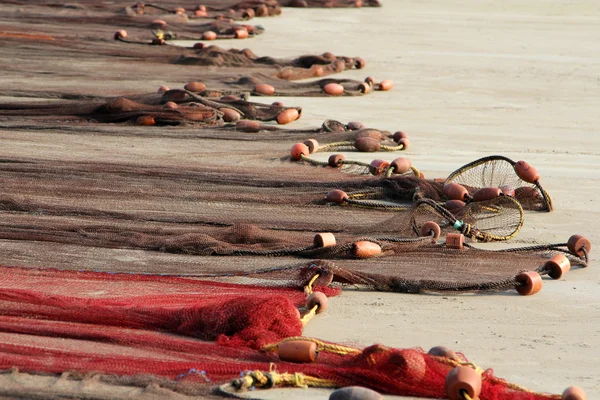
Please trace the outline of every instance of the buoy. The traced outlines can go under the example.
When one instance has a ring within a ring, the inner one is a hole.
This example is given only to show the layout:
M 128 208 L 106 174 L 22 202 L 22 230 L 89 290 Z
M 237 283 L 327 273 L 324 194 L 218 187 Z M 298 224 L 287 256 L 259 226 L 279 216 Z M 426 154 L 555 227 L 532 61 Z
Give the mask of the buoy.
M 412 164 L 410 160 L 406 158 L 401 157 L 394 159 L 390 164 L 390 166 L 395 174 L 403 174 L 408 172 L 411 171 Z
M 450 200 L 445 202 L 444 207 L 449 211 L 455 216 L 461 213 L 465 206 L 465 202 L 464 202 L 460 200 Z
M 163 107 L 169 109 L 174 109 L 178 108 L 178 104 L 174 102 L 170 101 L 166 102 Z
M 319 306 L 316 311 L 316 314 L 320 314 L 326 310 L 328 305 L 328 298 L 324 293 L 320 292 L 314 292 L 308 296 L 306 304 L 308 310 L 312 310 L 315 306 Z
M 405 349 L 391 355 L 388 362 L 393 365 L 400 367 L 402 370 L 403 380 L 411 383 L 412 384 L 417 384 L 423 381 L 427 373 L 427 365 L 422 353 L 420 351 L 409 349 Z
M 469 195 L 468 191 L 465 187 L 461 185 L 456 183 L 451 182 L 444 185 L 443 190 L 443 194 L 451 200 L 456 200 L 465 201 L 469 199 Z
M 283 111 L 277 115 L 277 123 L 281 125 L 290 123 L 298 119 L 299 117 L 299 113 L 297 109 L 293 108 L 290 108 Z
M 587 396 L 585 392 L 580 388 L 575 386 L 571 386 L 571 387 L 566 388 L 564 392 L 562 393 L 561 400 L 587 400 Z
M 358 386 L 352 386 L 350 387 L 345 387 L 334 391 L 329 395 L 329 400 L 383 400 L 383 396 L 377 392 L 373 390 L 366 388 Z
M 363 82 L 358 85 L 358 89 L 361 93 L 366 94 L 370 92 L 371 91 L 371 87 L 367 84 Z
M 247 30 L 245 29 L 239 29 L 235 31 L 235 38 L 238 39 L 245 39 L 249 37 L 249 34 Z
M 261 128 L 261 124 L 259 121 L 247 120 L 240 120 L 236 125 L 236 130 L 242 131 L 245 132 L 254 133 L 259 132 Z
M 165 92 L 170 90 L 171 89 L 167 86 L 163 85 L 158 88 L 157 92 Z
M 471 367 L 465 366 L 459 366 L 452 369 L 447 375 L 445 381 L 445 390 L 446 394 L 450 400 L 465 400 L 464 392 L 472 399 L 478 399 L 481 392 L 482 382 L 481 375 Z
M 373 87 L 375 84 L 375 79 L 373 77 L 369 76 L 370 77 L 365 78 L 365 83 L 366 83 L 371 87 Z
M 163 20 L 157 19 L 158 20 L 153 20 L 150 25 L 150 28 L 153 29 L 158 29 L 163 30 L 167 27 L 167 23 Z
M 408 138 L 408 136 L 405 132 L 401 131 L 397 131 L 392 135 L 392 139 L 397 143 L 402 139 Z
M 136 120 L 136 125 L 147 126 L 152 126 L 156 124 L 155 120 L 152 116 L 148 116 L 144 115 L 146 116 L 139 116 Z
M 313 139 L 309 139 L 305 141 L 304 144 L 308 147 L 310 154 L 317 152 L 319 148 L 319 144 L 318 144 L 317 140 Z
M 357 69 L 361 69 L 365 68 L 366 64 L 366 62 L 363 58 L 359 57 L 358 56 L 355 60 L 355 68 Z
M 266 5 L 264 4 L 260 4 L 255 10 L 255 14 L 256 16 L 261 17 L 268 16 L 269 12 L 269 11 Z
M 384 160 L 376 159 L 369 164 L 369 171 L 372 175 L 377 176 L 383 175 L 387 170 L 390 166 L 390 163 Z
M 390 80 L 383 80 L 379 85 L 379 89 L 382 91 L 387 91 L 391 90 L 394 86 L 394 82 Z
M 544 269 L 548 270 L 548 274 L 551 278 L 556 280 L 561 278 L 565 274 L 570 271 L 571 264 L 568 258 L 563 254 L 558 253 L 554 256 L 544 264 Z
M 537 272 L 533 271 L 526 271 L 518 274 L 515 278 L 517 284 L 515 288 L 518 293 L 523 296 L 532 295 L 538 293 L 542 288 L 543 283 L 541 276 Z
M 431 348 L 428 352 L 428 354 L 439 357 L 443 357 L 451 359 L 460 362 L 461 360 L 458 356 L 452 349 L 442 346 L 436 346 Z
M 363 129 L 358 132 L 357 138 L 368 137 L 375 139 L 379 142 L 385 138 L 384 134 L 380 131 L 375 129 Z
M 298 161 L 302 159 L 302 156 L 307 156 L 310 154 L 308 146 L 307 146 L 303 143 L 296 143 L 292 148 L 290 153 L 293 160 Z
M 380 150 L 380 143 L 378 140 L 368 137 L 358 137 L 355 142 L 354 147 L 361 152 L 375 152 Z
M 185 14 L 186 12 L 186 10 L 185 9 L 181 7 L 178 7 L 174 9 L 175 13 L 181 15 L 181 14 Z
M 316 361 L 318 353 L 317 352 L 317 344 L 313 342 L 300 340 L 296 340 L 292 341 L 287 341 L 278 345 L 278 352 L 279 358 L 283 361 L 298 363 L 311 363 Z
M 344 88 L 342 85 L 335 83 L 329 83 L 323 87 L 324 92 L 330 95 L 338 96 L 344 93 Z
M 206 10 L 195 10 L 194 13 L 195 16 L 200 17 L 207 17 L 208 15 Z
M 226 122 L 236 122 L 240 120 L 241 116 L 237 111 L 230 108 L 221 108 L 219 111 L 223 112 L 223 120 Z
M 362 129 L 365 127 L 363 123 L 361 122 L 351 121 L 346 125 L 347 129 L 351 130 L 353 131 Z
M 435 222 L 433 221 L 427 221 L 421 226 L 420 231 L 420 236 L 423 237 L 433 236 L 432 238 L 432 242 L 435 243 L 440 236 L 441 234 L 441 229 L 439 225 Z
M 482 188 L 473 193 L 472 200 L 472 201 L 477 202 L 485 201 L 493 199 L 499 197 L 502 193 L 502 191 L 498 188 L 489 187 L 487 188 Z
M 214 40 L 217 38 L 217 34 L 213 31 L 207 31 L 202 34 L 202 39 L 205 40 Z
M 382 253 L 382 249 L 378 244 L 368 241 L 358 241 L 353 244 L 353 253 L 355 257 L 360 258 L 369 258 L 374 257 Z
M 314 247 L 319 248 L 331 247 L 336 245 L 336 239 L 334 234 L 329 232 L 325 233 L 318 233 L 314 238 L 313 243 Z
M 500 189 L 504 195 L 508 196 L 515 197 L 515 190 L 513 186 L 506 184 L 508 185 L 504 185 L 500 186 Z
M 524 181 L 532 184 L 539 180 L 540 176 L 535 168 L 528 163 L 524 161 L 518 161 L 514 166 L 514 170 L 518 177 Z
M 410 147 L 410 140 L 407 138 L 403 138 L 396 142 L 399 146 L 402 145 L 403 147 L 403 149 L 401 149 L 405 151 L 408 150 Z
M 465 238 L 464 234 L 453 232 L 452 233 L 448 233 L 446 236 L 446 247 L 459 250 L 463 250 L 464 246 Z
M 254 9 L 250 8 L 247 8 L 244 13 L 244 17 L 248 19 L 253 19 L 255 17 L 255 13 Z
M 205 48 L 208 46 L 202 42 L 197 42 L 199 43 L 195 43 L 192 47 L 194 49 L 200 49 L 200 50 Z
M 190 82 L 185 85 L 183 89 L 196 93 L 206 90 L 206 85 L 201 82 L 197 82 L 193 81 L 195 82 Z
M 334 168 L 338 168 L 341 167 L 345 158 L 342 154 L 333 154 L 329 157 L 328 161 L 328 165 Z
M 332 272 L 328 271 L 318 271 L 318 276 L 314 282 L 313 281 L 313 286 L 329 286 L 333 281 L 334 275 Z
M 257 84 L 254 88 L 254 92 L 264 95 L 273 95 L 275 92 L 275 88 L 272 86 L 268 84 L 260 83 L 262 84 Z
M 326 200 L 329 202 L 337 203 L 338 204 L 342 204 L 348 200 L 348 195 L 343 191 L 338 189 L 334 189 L 334 190 L 328 192 L 326 196 Z
M 567 246 L 571 253 L 575 254 L 580 257 L 585 257 L 585 253 L 590 253 L 592 248 L 591 241 L 587 238 L 581 235 L 572 235 L 568 241 Z
M 114 40 L 118 40 L 127 38 L 128 34 L 127 31 L 123 30 L 118 30 L 114 35 Z

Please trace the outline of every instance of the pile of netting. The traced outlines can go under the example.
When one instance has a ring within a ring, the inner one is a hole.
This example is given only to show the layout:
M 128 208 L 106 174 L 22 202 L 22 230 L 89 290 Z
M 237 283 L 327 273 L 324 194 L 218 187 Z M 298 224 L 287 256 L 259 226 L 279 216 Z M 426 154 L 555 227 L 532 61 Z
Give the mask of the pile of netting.
M 115 274 L 2 267 L 0 277 L 0 368 L 23 372 L 59 374 L 69 370 L 73 378 L 95 370 L 95 381 L 143 387 L 154 381 L 173 391 L 188 394 L 205 394 L 208 387 L 231 382 L 221 390 L 242 390 L 290 386 L 335 388 L 356 385 L 391 394 L 454 399 L 561 399 L 558 395 L 538 394 L 495 377 L 491 370 L 483 370 L 449 349 L 437 347 L 427 353 L 420 349 L 398 349 L 375 345 L 361 349 L 300 336 L 303 325 L 327 307 L 327 295 L 335 295 L 337 291 L 321 285 L 320 274 L 313 271 L 303 286 L 285 288 L 257 286 L 243 281 L 236 284 L 151 275 Z M 75 394 L 68 385 L 56 385 L 46 393 L 52 398 Z M 354 388 L 353 393 L 364 393 L 366 388 Z

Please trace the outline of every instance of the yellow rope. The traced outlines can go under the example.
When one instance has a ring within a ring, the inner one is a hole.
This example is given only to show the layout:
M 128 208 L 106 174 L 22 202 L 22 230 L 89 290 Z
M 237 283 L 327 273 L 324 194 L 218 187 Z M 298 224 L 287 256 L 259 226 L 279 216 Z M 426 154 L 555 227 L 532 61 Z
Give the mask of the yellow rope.
M 320 274 L 315 274 L 308 283 L 304 290 L 307 296 L 313 293 L 312 286 L 317 279 L 319 278 Z
M 304 327 L 316 314 L 316 312 L 319 307 L 318 305 L 314 305 L 312 309 L 301 318 L 301 321 Z
M 415 176 L 419 178 L 421 175 L 421 173 L 416 167 L 412 166 L 411 165 L 411 169 Z
M 231 385 L 239 390 L 244 390 L 252 388 L 268 388 L 282 386 L 291 386 L 303 388 L 311 387 L 330 388 L 336 388 L 338 385 L 335 381 L 309 376 L 302 373 L 278 373 L 274 371 L 264 372 L 257 370 L 248 372 L 245 376 L 232 381 Z
M 264 346 L 261 350 L 264 351 L 272 351 L 276 349 L 281 344 L 290 341 L 307 341 L 312 342 L 317 344 L 317 352 L 322 352 L 322 351 L 340 355 L 356 354 L 361 352 L 361 350 L 354 348 L 324 342 L 320 340 L 307 337 L 300 336 L 296 337 L 289 337 L 277 343 Z
M 351 146 L 349 147 L 354 147 L 354 142 L 349 141 L 346 141 L 342 142 L 335 142 L 329 143 L 319 147 L 318 152 L 328 150 L 332 148 L 339 147 L 346 147 Z
M 388 151 L 400 151 L 404 149 L 404 145 L 400 144 L 402 145 L 395 146 L 381 145 L 380 148 L 381 150 Z

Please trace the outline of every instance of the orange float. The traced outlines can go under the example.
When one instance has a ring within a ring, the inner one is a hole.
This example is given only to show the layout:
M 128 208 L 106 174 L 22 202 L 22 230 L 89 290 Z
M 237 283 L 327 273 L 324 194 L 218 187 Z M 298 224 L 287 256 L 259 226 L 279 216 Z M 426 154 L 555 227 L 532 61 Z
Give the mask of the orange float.
M 247 120 L 240 120 L 236 125 L 236 130 L 252 133 L 256 133 L 260 131 L 262 125 L 259 121 Z
M 195 10 L 194 13 L 195 16 L 200 17 L 207 17 L 208 15 L 206 10 Z
M 345 203 L 348 199 L 349 198 L 347 194 L 343 191 L 338 189 L 334 189 L 334 190 L 328 192 L 326 196 L 326 200 L 329 202 L 338 203 L 336 204 L 341 204 Z
M 344 88 L 342 85 L 335 83 L 328 83 L 330 84 L 326 84 L 323 88 L 324 92 L 330 95 L 336 96 L 340 95 L 344 93 Z
M 570 271 L 571 264 L 569 260 L 565 255 L 561 254 L 557 254 L 554 256 L 544 264 L 544 268 L 548 273 L 551 278 L 556 280 L 561 278 L 565 274 Z
M 469 199 L 468 190 L 463 186 L 459 184 L 450 182 L 444 185 L 443 189 L 443 193 L 451 200 L 456 200 L 465 201 Z
M 371 87 L 373 87 L 375 84 L 375 79 L 373 77 L 369 76 L 370 77 L 365 78 L 365 83 L 366 83 Z
M 379 176 L 384 174 L 390 166 L 390 163 L 384 160 L 376 159 L 369 164 L 369 171 L 372 175 Z
M 247 30 L 245 29 L 239 29 L 235 31 L 235 38 L 238 39 L 245 39 L 249 37 L 249 34 Z
M 363 82 L 358 85 L 358 89 L 361 93 L 366 94 L 370 92 L 371 91 L 371 87 L 367 84 Z
M 381 146 L 379 141 L 373 138 L 367 137 L 359 137 L 355 142 L 354 146 L 358 151 L 363 152 L 374 152 L 379 151 Z
M 168 102 L 164 104 L 164 108 L 170 109 L 174 109 L 178 108 L 178 104 L 174 102 L 170 101 L 168 101 Z
M 213 31 L 207 31 L 202 34 L 202 39 L 205 40 L 215 40 L 217 37 L 217 33 L 216 33 Z
M 331 247 L 336 245 L 336 239 L 334 234 L 332 233 L 326 232 L 328 233 L 318 233 L 314 238 L 313 243 L 314 247 L 319 248 Z
M 358 241 L 353 244 L 353 253 L 355 257 L 360 258 L 369 258 L 374 257 L 381 254 L 382 250 L 380 246 L 374 242 L 366 241 Z
M 223 120 L 226 122 L 236 122 L 240 120 L 241 116 L 237 111 L 230 108 L 221 108 L 219 111 L 223 112 Z
M 355 68 L 357 69 L 361 69 L 365 68 L 366 64 L 366 62 L 363 58 L 359 57 L 358 56 L 355 60 Z
M 501 189 L 499 188 L 494 188 L 490 187 L 488 188 L 482 188 L 473 193 L 472 200 L 472 201 L 477 202 L 485 201 L 493 199 L 499 197 L 502 193 Z
M 592 248 L 591 241 L 587 238 L 581 235 L 572 235 L 569 239 L 567 245 L 568 249 L 574 254 L 580 257 L 585 257 L 585 253 L 590 253 Z
M 541 276 L 535 271 L 526 271 L 518 274 L 515 278 L 517 284 L 515 288 L 518 293 L 523 296 L 532 295 L 538 293 L 542 288 L 543 282 Z
M 184 87 L 185 90 L 196 93 L 206 90 L 206 86 L 204 83 L 200 82 L 193 81 L 186 84 Z
M 518 161 L 514 166 L 515 172 L 519 178 L 526 182 L 530 183 L 534 183 L 540 179 L 540 176 L 535 168 L 528 163 L 524 161 Z
M 278 355 L 281 360 L 284 361 L 296 363 L 311 363 L 316 361 L 318 353 L 317 352 L 317 344 L 309 341 L 295 340 L 284 342 L 278 345 Z
M 412 164 L 411 161 L 405 158 L 401 157 L 394 159 L 390 164 L 390 166 L 396 174 L 403 174 L 408 172 L 411 171 Z
M 441 229 L 439 225 L 435 222 L 433 221 L 427 221 L 421 226 L 420 231 L 420 236 L 422 237 L 433 236 L 432 241 L 435 243 L 440 236 L 441 234 Z
M 403 138 L 396 142 L 399 146 L 402 145 L 403 147 L 402 151 L 403 150 L 408 150 L 410 147 L 410 140 L 407 138 Z
M 462 394 L 465 393 L 472 399 L 478 399 L 481 392 L 482 384 L 482 379 L 480 374 L 472 368 L 467 366 L 459 366 L 451 370 L 447 375 L 445 381 L 445 390 L 446 394 L 450 400 L 464 400 L 466 397 Z
M 139 116 L 136 120 L 136 125 L 145 126 L 152 126 L 156 124 L 155 119 L 151 116 Z
M 316 314 L 320 314 L 326 310 L 328 305 L 328 298 L 324 293 L 320 292 L 314 292 L 308 296 L 306 304 L 308 310 L 312 310 L 316 305 L 317 307 Z
M 397 131 L 392 135 L 392 139 L 397 143 L 402 139 L 408 138 L 408 136 L 405 132 L 401 131 Z
M 197 42 L 199 43 L 195 43 L 192 47 L 194 49 L 203 49 L 207 47 L 206 44 L 205 44 L 201 42 Z
M 345 158 L 342 154 L 333 154 L 329 157 L 328 161 L 328 165 L 334 168 L 338 168 L 341 167 Z
M 127 38 L 128 34 L 127 31 L 123 30 L 118 30 L 114 35 L 114 40 L 118 40 Z
M 305 141 L 304 144 L 308 147 L 310 154 L 317 152 L 319 148 L 319 144 L 318 144 L 317 140 L 313 139 L 309 139 Z
M 167 86 L 163 85 L 158 88 L 157 92 L 165 92 L 170 90 L 171 89 Z
M 459 250 L 463 250 L 464 247 L 465 237 L 462 233 L 456 233 L 452 232 L 454 233 L 448 233 L 446 236 L 446 247 Z
M 571 386 L 566 389 L 562 392 L 561 400 L 587 400 L 587 396 L 585 392 L 580 388 L 575 386 Z
M 394 86 L 394 82 L 390 80 L 383 80 L 379 85 L 379 90 L 383 91 L 387 91 L 391 90 Z
M 446 202 L 445 201 L 444 207 L 454 215 L 457 215 L 461 213 L 464 208 L 466 204 L 463 201 L 459 200 L 450 200 Z
M 307 156 L 310 154 L 308 146 L 307 146 L 303 143 L 296 143 L 292 148 L 290 153 L 293 160 L 297 161 L 301 160 L 303 156 Z
M 355 130 L 359 130 L 365 128 L 365 126 L 362 122 L 352 121 L 346 125 L 347 129 L 354 131 Z
M 442 346 L 436 346 L 431 348 L 428 352 L 428 354 L 438 357 L 443 357 L 451 359 L 460 362 L 461 360 L 458 356 L 452 349 Z
M 504 185 L 500 186 L 500 188 L 501 191 L 504 195 L 514 197 L 515 195 L 515 190 L 513 186 L 509 185 Z
M 290 108 L 283 111 L 277 115 L 277 123 L 281 125 L 290 123 L 298 119 L 299 117 L 299 113 L 297 109 L 293 108 Z
M 273 95 L 275 92 L 275 88 L 272 86 L 268 84 L 260 83 L 262 84 L 257 84 L 254 88 L 254 92 L 259 94 L 266 95 Z

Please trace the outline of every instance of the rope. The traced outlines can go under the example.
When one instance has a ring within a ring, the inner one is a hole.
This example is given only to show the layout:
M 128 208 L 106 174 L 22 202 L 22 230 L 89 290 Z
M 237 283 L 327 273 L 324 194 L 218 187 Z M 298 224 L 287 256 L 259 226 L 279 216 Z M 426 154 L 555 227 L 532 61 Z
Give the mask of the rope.
M 302 160 L 317 166 L 321 166 L 325 167 L 329 166 L 329 163 L 326 161 L 319 161 L 308 157 L 303 154 L 300 155 L 300 156 Z
M 257 370 L 253 371 L 246 371 L 246 375 L 231 382 L 231 385 L 238 390 L 246 390 L 254 388 L 271 388 L 281 386 L 290 386 L 304 388 L 312 387 L 329 388 L 333 388 L 338 387 L 337 383 L 332 380 L 325 379 L 309 376 L 302 373 L 278 373 L 274 371 L 266 372 Z
M 317 352 L 326 352 L 341 355 L 345 355 L 361 353 L 361 350 L 354 348 L 324 342 L 318 339 L 300 336 L 295 337 L 289 337 L 277 343 L 264 346 L 261 350 L 264 351 L 272 351 L 276 349 L 280 344 L 290 341 L 308 341 L 317 344 Z
M 312 309 L 301 318 L 301 323 L 302 321 L 303 326 L 306 326 L 311 319 L 316 315 L 316 312 L 319 306 L 318 305 L 314 305 Z
M 313 293 L 312 286 L 317 279 L 319 278 L 320 274 L 317 273 L 311 278 L 304 290 L 307 296 Z
M 403 150 L 405 146 L 402 144 L 401 144 L 397 146 L 382 145 L 380 146 L 380 150 L 389 151 L 399 151 Z
M 322 145 L 324 146 L 319 146 L 319 150 L 317 151 L 325 151 L 333 148 L 340 147 L 350 147 L 354 148 L 354 142 L 348 141 L 343 141 L 341 142 L 334 142 L 326 144 Z

